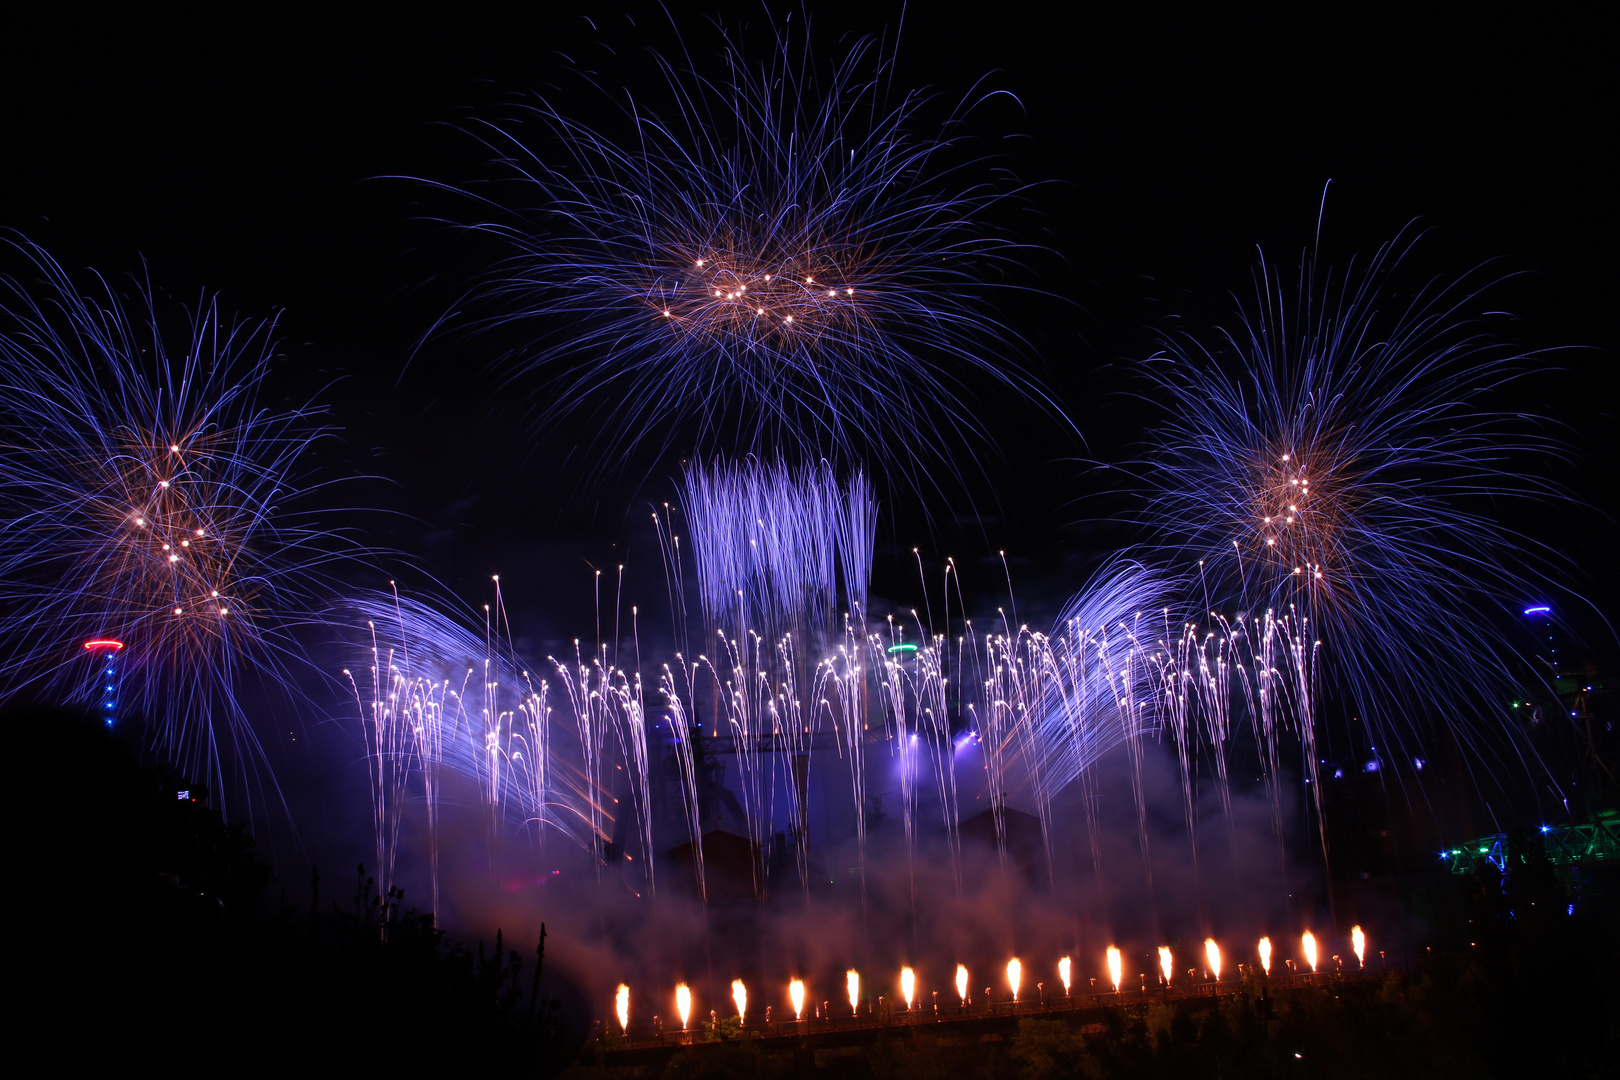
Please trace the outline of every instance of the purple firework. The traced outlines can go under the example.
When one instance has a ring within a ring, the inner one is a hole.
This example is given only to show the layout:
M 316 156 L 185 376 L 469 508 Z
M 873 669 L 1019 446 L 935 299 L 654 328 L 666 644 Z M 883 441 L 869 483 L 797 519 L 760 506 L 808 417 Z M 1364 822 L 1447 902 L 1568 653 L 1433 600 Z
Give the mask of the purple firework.
M 993 221 L 1025 192 L 970 146 L 968 119 L 1005 93 L 976 88 L 955 107 L 942 107 L 931 93 L 892 91 L 894 56 L 868 39 L 854 43 L 828 68 L 778 27 L 768 56 L 758 60 L 724 29 L 717 69 L 652 53 L 651 64 L 662 76 L 662 107 L 600 86 L 579 69 L 580 90 L 540 96 L 505 120 L 478 121 L 471 129 L 496 154 L 506 180 L 476 196 L 485 217 L 467 227 L 499 238 L 508 251 L 443 324 L 513 339 L 507 369 L 548 378 L 543 421 L 588 414 L 605 444 L 621 449 L 649 439 L 773 457 L 786 450 L 882 462 L 885 468 L 914 469 L 953 437 L 983 434 L 958 375 L 975 368 L 1044 402 L 1045 394 L 1013 362 L 1019 343 L 994 316 L 989 297 L 1008 286 L 1025 245 Z M 592 102 L 593 123 L 580 119 L 581 95 Z

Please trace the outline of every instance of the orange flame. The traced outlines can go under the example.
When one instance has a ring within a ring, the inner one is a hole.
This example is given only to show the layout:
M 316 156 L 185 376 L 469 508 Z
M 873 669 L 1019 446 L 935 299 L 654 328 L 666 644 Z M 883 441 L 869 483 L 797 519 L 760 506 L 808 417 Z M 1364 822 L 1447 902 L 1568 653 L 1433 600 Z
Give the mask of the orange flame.
M 1117 992 L 1120 988 L 1122 980 L 1122 958 L 1119 948 L 1110 945 L 1107 950 L 1107 965 L 1110 978 Z
M 629 1006 L 630 992 L 627 985 L 620 984 L 617 989 L 615 1003 L 615 1010 L 623 1031 L 627 1031 L 629 1015 Z
M 846 983 L 848 998 L 852 1008 L 852 1013 L 858 1013 L 860 986 L 860 978 L 858 972 L 854 969 L 849 969 L 846 973 Z
M 1302 943 L 1304 954 L 1313 972 L 1317 970 L 1318 960 L 1317 942 L 1313 934 L 1307 930 L 1302 936 Z
M 678 985 L 676 989 L 676 1001 L 677 1011 L 680 1017 L 683 1031 L 687 1029 L 692 1005 L 692 994 L 689 986 L 683 983 Z
M 796 1020 L 802 1019 L 802 1011 L 805 998 L 805 986 L 802 980 L 794 979 L 790 982 L 789 991 L 790 1000 L 794 1008 Z
M 955 977 L 955 985 L 961 1000 L 965 1003 L 968 984 L 968 971 L 965 965 L 958 964 Z
M 740 1023 L 745 1020 L 747 997 L 745 985 L 741 979 L 734 979 L 731 985 L 733 1001 L 736 1005 Z
M 1365 967 L 1365 935 L 1361 926 L 1355 924 L 1352 928 L 1351 935 L 1353 950 L 1361 967 Z
M 1161 971 L 1166 985 L 1170 985 L 1173 968 L 1173 957 L 1170 948 L 1166 946 L 1159 946 L 1158 952 Z
M 1065 997 L 1069 995 L 1072 983 L 1072 965 L 1070 957 L 1065 956 L 1060 959 L 1058 965 L 1058 969 L 1060 977 L 1065 989 Z
M 1259 941 L 1258 948 L 1259 954 L 1264 971 L 1268 976 L 1271 967 L 1272 953 L 1272 944 L 1269 937 L 1262 937 Z
M 903 967 L 900 976 L 900 985 L 908 1011 L 912 1006 L 915 988 L 915 973 L 911 967 Z
M 1015 957 L 1007 963 L 1007 976 L 1009 985 L 1011 989 L 1014 1002 L 1017 1002 L 1021 981 L 1021 961 Z
M 1215 980 L 1219 981 L 1222 961 L 1220 950 L 1213 938 L 1208 938 L 1205 943 L 1206 958 L 1211 972 Z

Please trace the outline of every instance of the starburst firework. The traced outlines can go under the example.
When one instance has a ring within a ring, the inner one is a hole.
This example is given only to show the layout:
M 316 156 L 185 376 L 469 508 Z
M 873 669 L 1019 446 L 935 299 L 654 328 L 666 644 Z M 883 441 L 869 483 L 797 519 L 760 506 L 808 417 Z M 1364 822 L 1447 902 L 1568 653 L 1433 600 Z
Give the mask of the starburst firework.
M 953 468 L 941 440 L 982 432 L 959 377 L 973 368 L 1044 401 L 1044 395 L 1013 361 L 1018 343 L 992 314 L 987 296 L 1008 286 L 1025 245 L 1005 231 L 997 219 L 1024 191 L 970 147 L 968 119 L 1000 95 L 977 88 L 953 109 L 920 92 L 892 95 L 894 57 L 867 39 L 854 44 L 828 69 L 781 31 L 762 62 L 724 31 L 718 73 L 653 54 L 668 107 L 612 94 L 577 72 L 612 122 L 582 121 L 579 96 L 560 92 L 536 100 L 506 121 L 479 121 L 471 130 L 495 152 L 508 180 L 478 198 L 488 217 L 468 227 L 498 237 L 508 251 L 444 325 L 509 335 L 508 369 L 549 377 L 545 421 L 584 412 L 613 447 L 691 437 L 699 447 L 776 455 L 784 447 L 911 468 L 924 461 Z
M 149 283 L 138 281 L 131 301 L 102 278 L 88 294 L 41 248 L 21 239 L 10 241 L 28 262 L 35 281 L 3 280 L 5 323 L 0 339 L 0 503 L 6 523 L 0 539 L 0 691 L 9 696 L 30 687 L 48 694 L 86 692 L 81 642 L 109 636 L 121 641 L 122 713 L 144 714 L 155 742 L 193 777 L 218 780 L 226 768 L 252 768 L 260 753 L 238 698 L 253 677 L 288 685 L 288 665 L 302 655 L 293 631 L 322 589 L 325 568 L 350 549 L 314 515 L 308 453 L 326 433 L 312 404 L 271 407 L 261 393 L 273 354 L 274 320 L 234 320 L 208 295 L 184 315 L 181 335 L 168 328 Z

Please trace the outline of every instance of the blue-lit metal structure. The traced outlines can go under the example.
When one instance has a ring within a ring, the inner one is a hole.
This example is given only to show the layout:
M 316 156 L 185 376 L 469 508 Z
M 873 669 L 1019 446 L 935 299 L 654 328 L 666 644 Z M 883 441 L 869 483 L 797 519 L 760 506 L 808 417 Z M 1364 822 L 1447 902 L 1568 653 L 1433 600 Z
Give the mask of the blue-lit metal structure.
M 1548 861 L 1556 867 L 1586 866 L 1620 861 L 1620 812 L 1606 811 L 1592 823 L 1560 826 L 1542 826 L 1540 836 Z M 1497 834 L 1468 842 L 1440 854 L 1451 873 L 1466 874 L 1473 871 L 1476 859 L 1485 859 L 1500 871 L 1506 871 L 1509 854 L 1509 834 Z

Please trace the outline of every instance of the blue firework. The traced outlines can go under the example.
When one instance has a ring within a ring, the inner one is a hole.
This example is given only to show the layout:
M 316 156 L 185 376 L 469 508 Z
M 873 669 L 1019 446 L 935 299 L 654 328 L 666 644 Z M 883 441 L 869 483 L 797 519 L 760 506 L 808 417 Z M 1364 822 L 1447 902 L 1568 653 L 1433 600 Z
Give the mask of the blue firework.
M 775 456 L 782 448 L 901 463 L 938 462 L 945 442 L 983 431 L 962 391 L 961 372 L 976 368 L 1043 401 L 1045 396 L 1015 363 L 1018 341 L 996 319 L 990 298 L 1011 285 L 1026 245 L 993 222 L 1026 193 L 973 147 L 965 125 L 996 94 L 977 88 L 952 109 L 925 92 L 892 92 L 893 57 L 869 40 L 857 41 L 829 68 L 780 31 L 765 59 L 752 57 L 724 30 L 715 70 L 653 54 L 663 109 L 630 94 L 614 95 L 578 71 L 582 92 L 541 96 L 504 121 L 480 121 L 471 130 L 495 153 L 506 180 L 477 198 L 485 217 L 469 227 L 500 239 L 508 252 L 443 323 L 518 341 L 505 358 L 510 371 L 545 378 L 543 421 L 588 416 L 603 445 L 622 449 L 646 440 Z M 610 115 L 611 123 L 580 120 L 581 101 L 592 116 Z
M 328 565 L 355 550 L 320 521 L 307 453 L 328 432 L 313 405 L 275 406 L 261 394 L 273 352 L 274 320 L 233 320 L 206 294 L 193 310 L 163 310 L 146 282 L 137 282 L 130 299 L 102 278 L 84 293 L 46 251 L 14 238 L 32 279 L 0 281 L 0 431 L 0 651 L 0 694 L 84 695 L 91 666 L 82 659 L 86 640 L 119 641 L 120 715 L 144 715 L 158 745 L 196 778 L 219 781 L 223 769 L 255 766 L 261 756 L 239 698 L 258 679 L 288 685 L 287 665 L 301 655 L 293 632 L 321 591 Z
M 1214 336 L 1176 335 L 1149 369 L 1153 393 L 1170 411 L 1155 437 L 1148 518 L 1160 541 L 1189 569 L 1216 623 L 1240 614 L 1285 619 L 1304 648 L 1321 650 L 1317 677 L 1348 711 L 1368 724 L 1379 753 L 1418 755 L 1425 721 L 1447 722 L 1471 749 L 1501 726 L 1467 719 L 1491 715 L 1490 700 L 1519 677 L 1507 621 L 1527 597 L 1543 596 L 1559 560 L 1514 528 L 1515 517 L 1558 494 L 1548 473 L 1563 451 L 1544 421 L 1519 409 L 1517 384 L 1539 365 L 1480 330 L 1486 278 L 1431 282 L 1403 290 L 1394 279 L 1416 236 L 1405 231 L 1363 266 L 1338 275 L 1306 259 L 1295 283 L 1262 261 L 1256 273 L 1256 299 Z

